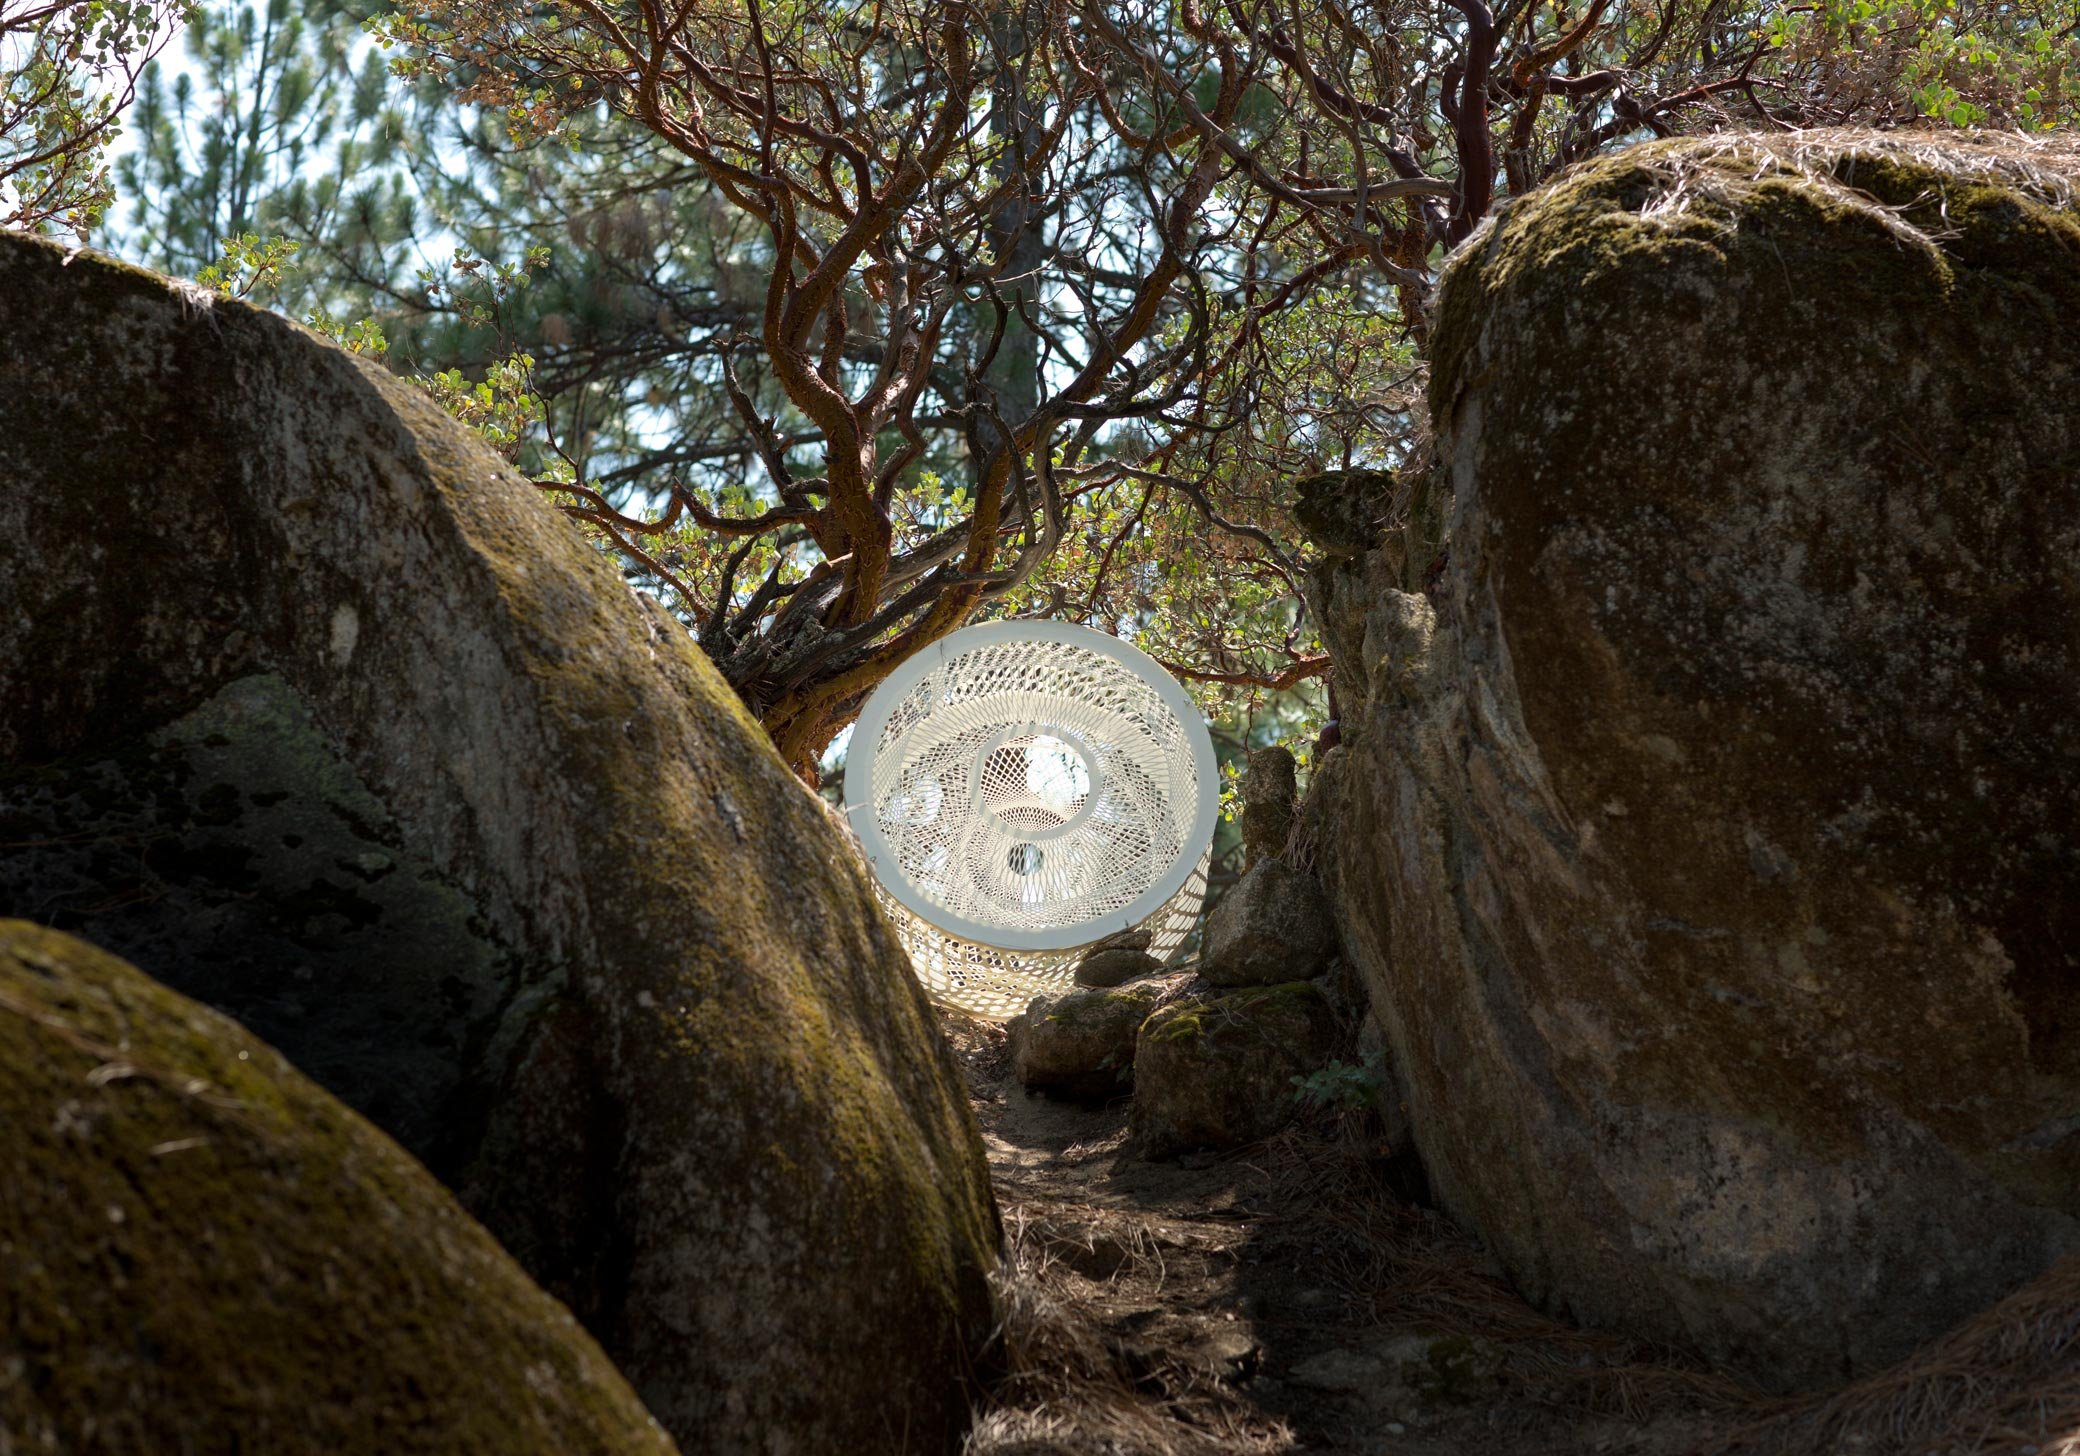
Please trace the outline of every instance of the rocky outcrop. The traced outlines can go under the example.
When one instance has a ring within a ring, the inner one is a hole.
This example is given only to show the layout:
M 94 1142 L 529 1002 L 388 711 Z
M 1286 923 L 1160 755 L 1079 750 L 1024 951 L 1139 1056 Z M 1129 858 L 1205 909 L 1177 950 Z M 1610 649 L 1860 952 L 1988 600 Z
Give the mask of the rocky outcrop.
M 1152 985 L 1131 985 L 1111 989 L 1083 990 L 1037 997 L 1007 1026 L 1015 1073 L 1024 1086 L 1086 1100 L 1101 1101 L 1123 1096 L 1132 1090 L 1136 1035 L 1160 1000 L 1160 989 Z
M 1300 982 L 1198 997 L 1172 1003 L 1148 1017 L 1134 1051 L 1132 1128 L 1144 1154 L 1155 1159 L 1193 1150 L 1226 1150 L 1264 1138 L 1290 1122 L 1298 1102 L 1295 1080 L 1315 1071 L 1328 1056 L 1336 1036 L 1336 1021 L 1326 996 L 1312 983 Z
M 2080 590 L 2080 229 L 2071 183 L 2009 148 L 1806 134 L 1792 140 L 1651 143 L 1581 169 L 1513 207 L 1458 254 L 1443 282 L 1431 388 L 1451 518 L 1449 561 L 1426 592 L 1422 562 L 1382 549 L 1322 573 L 1345 728 L 1318 862 L 1389 1039 L 1433 1189 L 1546 1307 L 1694 1346 L 1783 1384 L 1816 1383 L 1893 1358 L 2080 1247 Z
M 1297 764 L 1290 750 L 1277 745 L 1251 750 L 1242 785 L 1241 830 L 1247 868 L 1283 853 L 1293 822 L 1297 792 Z
M 410 1156 L 231 1021 L 172 993 L 92 946 L 25 922 L 0 920 L 0 1447 L 93 1456 L 247 1448 L 292 1456 L 372 1451 L 450 1456 L 663 1456 L 675 1449 L 597 1345 Z
M 626 588 L 539 495 L 410 387 L 263 312 L 19 236 L 0 236 L 0 316 L 18 325 L 0 339 L 0 633 L 0 908 L 86 933 L 164 981 L 228 1008 L 423 1156 L 540 1283 L 575 1310 L 666 1426 L 699 1451 L 922 1451 L 956 1444 L 990 1328 L 996 1229 L 978 1137 L 957 1078 L 856 858 L 677 623 Z
M 1275 984 L 1315 976 L 1325 969 L 1336 948 L 1335 929 L 1328 904 L 1314 876 L 1295 869 L 1282 859 L 1267 859 L 1255 864 L 1225 893 L 1206 919 L 1200 974 L 1209 985 L 1228 987 Z

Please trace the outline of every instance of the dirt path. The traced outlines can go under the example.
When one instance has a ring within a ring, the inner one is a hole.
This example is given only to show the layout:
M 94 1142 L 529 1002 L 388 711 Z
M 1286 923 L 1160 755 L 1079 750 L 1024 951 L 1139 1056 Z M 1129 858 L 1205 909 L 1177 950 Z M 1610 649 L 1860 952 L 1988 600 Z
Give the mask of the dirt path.
M 1010 1379 L 970 1445 L 974 1456 L 1306 1452 L 1354 1456 L 1466 1456 L 1521 1452 L 1669 1456 L 1753 1409 L 1749 1391 L 1619 1340 L 1584 1334 L 1533 1312 L 1488 1268 L 1481 1251 L 1441 1216 L 1397 1196 L 1361 1115 L 1324 1114 L 1232 1157 L 1148 1163 L 1129 1148 L 1125 1103 L 1095 1109 L 1026 1092 L 1010 1073 L 1001 1027 L 961 1020 L 949 1030 L 969 1077 L 1015 1259 L 1006 1291 Z

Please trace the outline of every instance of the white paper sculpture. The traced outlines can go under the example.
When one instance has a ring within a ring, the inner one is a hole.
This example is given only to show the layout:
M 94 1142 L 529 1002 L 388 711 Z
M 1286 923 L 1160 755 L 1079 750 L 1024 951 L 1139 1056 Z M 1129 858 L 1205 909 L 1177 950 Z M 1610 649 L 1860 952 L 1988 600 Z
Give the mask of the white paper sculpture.
M 1020 621 L 981 624 L 953 633 L 905 662 L 874 691 L 853 730 L 845 776 L 846 812 L 922 983 L 934 998 L 998 1020 L 1017 1014 L 1034 995 L 1068 985 L 1082 953 L 1098 940 L 1141 925 L 1151 933 L 1150 954 L 1166 962 L 1184 942 L 1199 915 L 1218 808 L 1218 773 L 1206 725 L 1183 688 L 1146 654 L 1105 634 L 1061 623 Z

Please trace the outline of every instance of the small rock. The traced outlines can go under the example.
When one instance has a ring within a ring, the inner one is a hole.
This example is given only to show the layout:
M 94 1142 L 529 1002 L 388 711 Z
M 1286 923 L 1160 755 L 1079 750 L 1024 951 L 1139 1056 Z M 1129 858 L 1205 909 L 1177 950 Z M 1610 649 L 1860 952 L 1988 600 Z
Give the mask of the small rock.
M 1079 963 L 1074 978 L 1078 985 L 1094 988 L 1110 988 L 1162 969 L 1162 963 L 1144 949 L 1127 946 L 1101 947 L 1087 953 Z
M 1190 1357 L 1217 1377 L 1228 1380 L 1247 1379 L 1257 1368 L 1261 1352 L 1259 1342 L 1248 1329 L 1235 1325 L 1216 1330 L 1202 1337 L 1189 1352 Z
M 1133 1128 L 1146 1157 L 1161 1158 L 1196 1149 L 1237 1147 L 1270 1135 L 1289 1120 L 1295 1103 L 1292 1080 L 1313 1070 L 1326 1058 L 1335 1033 L 1334 1017 L 1320 989 L 1310 983 L 1298 982 L 1176 1003 L 1149 1017 L 1135 1045 Z
M 1333 1349 L 1299 1363 L 1292 1368 L 1290 1376 L 1294 1383 L 1337 1393 L 1362 1393 L 1378 1389 L 1387 1376 L 1385 1364 L 1370 1351 L 1359 1349 Z
M 1329 905 L 1314 878 L 1273 857 L 1255 865 L 1225 894 L 1207 919 L 1200 975 L 1211 985 L 1227 987 L 1274 984 L 1313 977 L 1325 969 L 1337 946 Z
M 1353 1398 L 1396 1419 L 1386 1427 L 1390 1434 L 1403 1435 L 1409 1425 L 1430 1425 L 1456 1408 L 1472 1404 L 1495 1392 L 1505 1355 L 1493 1342 L 1461 1335 L 1410 1334 L 1356 1348 L 1331 1349 L 1294 1365 L 1290 1375 L 1293 1383 Z
M 1428 1407 L 1470 1404 L 1494 1391 L 1505 1358 L 1502 1349 L 1486 1339 L 1462 1335 L 1415 1334 L 1395 1338 L 1375 1348 L 1392 1372 L 1395 1382 L 1415 1397 L 1419 1405 Z
M 1103 1100 L 1125 1094 L 1131 1087 L 1137 1033 L 1156 1005 L 1157 991 L 1148 986 L 1126 986 L 1037 997 L 1008 1025 L 1016 1074 L 1023 1085 L 1082 1099 Z
M 1085 960 L 1102 952 L 1122 949 L 1129 950 L 1147 951 L 1152 944 L 1153 932 L 1148 926 L 1144 925 L 1117 931 L 1094 942 L 1085 949 Z
M 1242 787 L 1243 806 L 1241 824 L 1246 864 L 1251 867 L 1282 854 L 1292 827 L 1297 796 L 1297 767 L 1293 754 L 1282 746 L 1272 746 L 1251 751 Z

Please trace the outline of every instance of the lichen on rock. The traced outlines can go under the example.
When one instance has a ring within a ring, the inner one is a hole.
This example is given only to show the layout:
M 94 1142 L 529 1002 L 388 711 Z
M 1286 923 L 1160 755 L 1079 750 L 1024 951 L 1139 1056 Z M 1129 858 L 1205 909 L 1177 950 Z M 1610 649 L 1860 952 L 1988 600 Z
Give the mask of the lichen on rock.
M 283 847 L 284 815 L 380 806 L 300 882 L 339 889 L 338 912 L 296 920 L 335 985 L 264 975 L 282 917 L 241 911 L 188 873 L 137 882 L 182 893 L 67 899 L 67 927 L 134 945 L 146 971 L 181 981 L 249 962 L 255 979 L 205 987 L 246 1011 L 289 995 L 329 1024 L 317 1070 L 429 1149 L 445 1179 L 536 1279 L 577 1313 L 666 1426 L 703 1452 L 950 1450 L 967 1424 L 973 1372 L 989 1357 L 998 1233 L 972 1110 L 857 858 L 676 620 L 630 591 L 537 492 L 410 386 L 275 316 L 226 300 L 201 313 L 166 279 L 17 235 L 0 235 L 0 317 L 37 323 L 0 336 L 0 623 L 0 811 L 78 835 L 172 833 L 211 850 L 238 888 L 276 897 L 299 867 L 254 868 Z M 173 731 L 266 679 L 294 703 L 337 780 L 316 776 L 287 800 L 251 723 L 214 744 Z M 412 954 L 387 987 L 380 967 L 337 953 L 381 902 L 353 868 L 366 853 L 363 871 L 412 894 L 384 933 Z M 380 1107 L 382 1033 L 354 1058 L 349 1013 L 406 1027 L 412 1095 Z M 108 765 L 190 775 L 168 801 Z M 407 1122 L 457 1133 L 437 1149 Z M 189 904 L 220 918 L 183 927 Z
M 2080 166 L 2022 145 L 1812 133 L 1643 144 L 1578 169 L 1512 206 L 1457 253 L 1441 284 L 1431 390 L 1441 461 L 1429 498 L 1451 500 L 1449 563 L 1427 587 L 1382 550 L 1317 575 L 1344 702 L 1343 750 L 1316 853 L 1349 955 L 1367 976 L 1435 1190 L 1536 1300 L 1582 1319 L 1694 1347 L 1781 1385 L 1814 1384 L 1887 1362 L 2080 1246 L 2080 1040 L 2071 1017 L 2080 931 L 2080 601 L 2070 582 L 2080 543 Z
M 155 984 L 130 966 L 71 937 L 20 921 L 0 921 L 0 1446 L 87 1456 L 245 1448 L 292 1456 L 363 1452 L 457 1456 L 662 1456 L 676 1449 L 595 1343 L 414 1160 L 234 1023 Z
M 1199 1149 L 1226 1150 L 1264 1138 L 1289 1122 L 1297 1108 L 1296 1080 L 1316 1070 L 1328 1056 L 1338 1033 L 1330 1004 L 1318 986 L 1306 981 L 1190 997 L 1162 1007 L 1143 1025 L 1135 1048 L 1132 1128 L 1145 1155 L 1157 1159 Z

